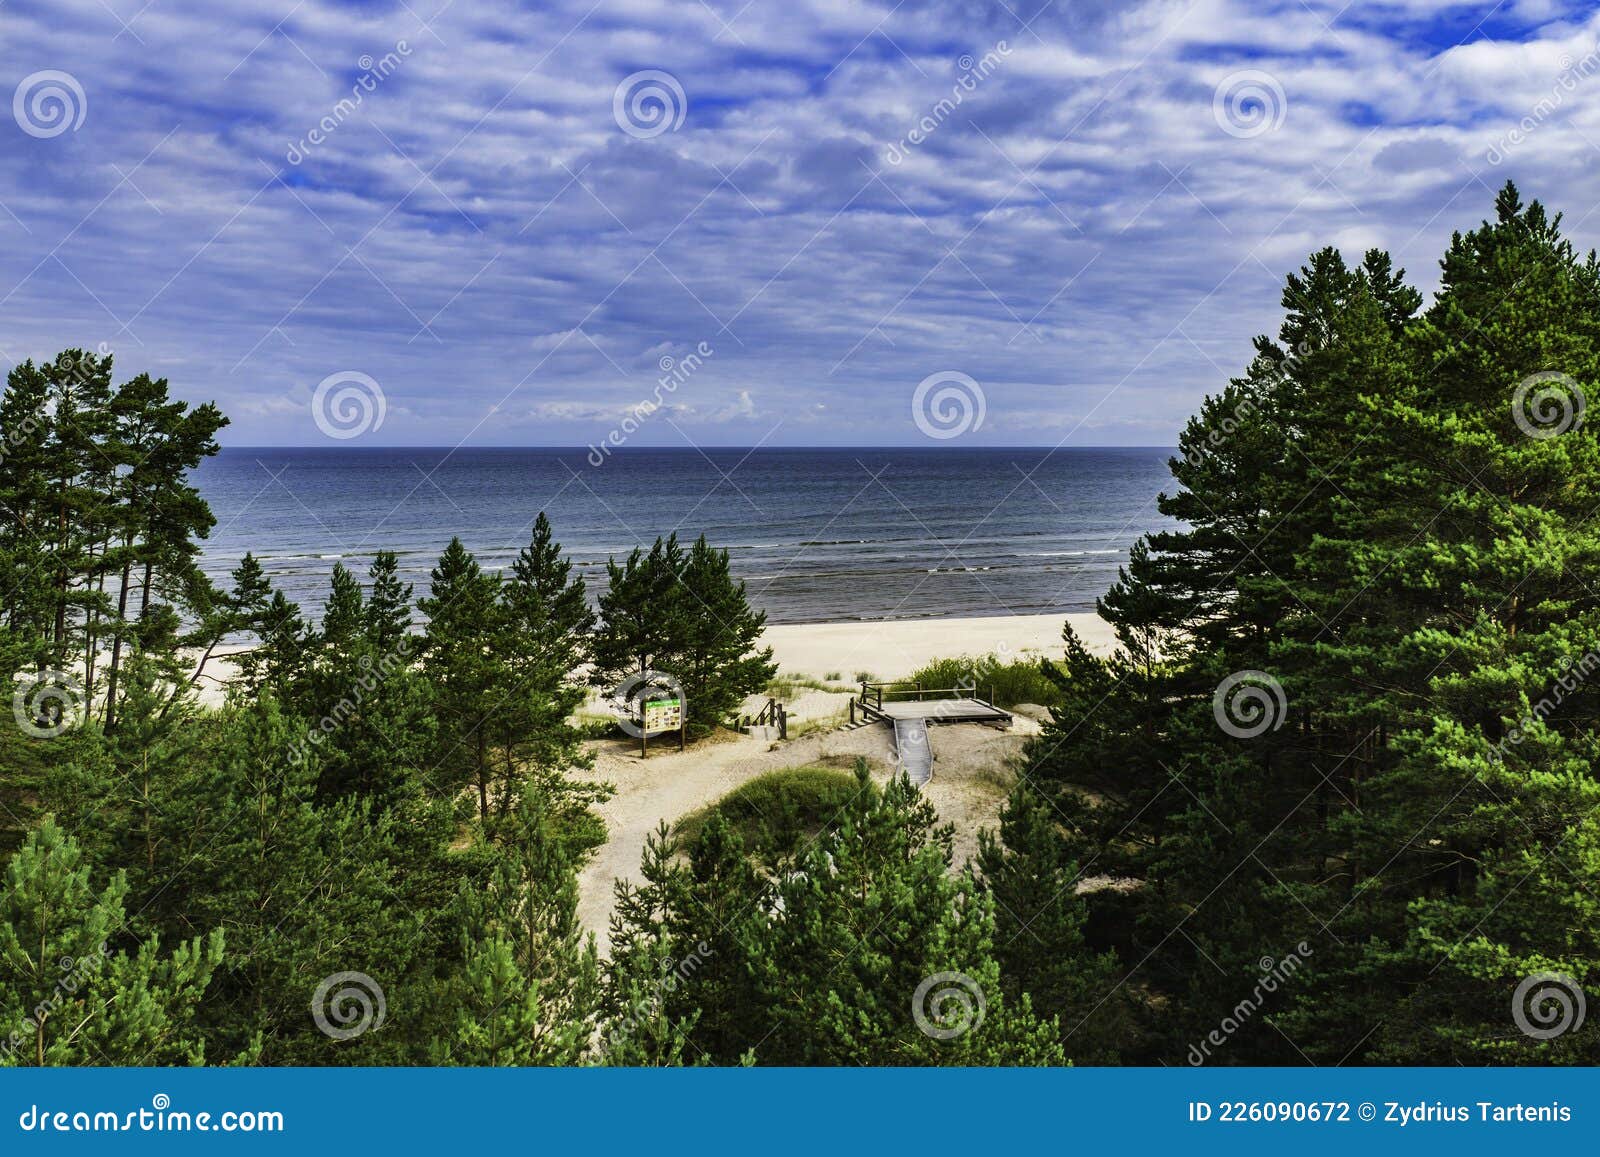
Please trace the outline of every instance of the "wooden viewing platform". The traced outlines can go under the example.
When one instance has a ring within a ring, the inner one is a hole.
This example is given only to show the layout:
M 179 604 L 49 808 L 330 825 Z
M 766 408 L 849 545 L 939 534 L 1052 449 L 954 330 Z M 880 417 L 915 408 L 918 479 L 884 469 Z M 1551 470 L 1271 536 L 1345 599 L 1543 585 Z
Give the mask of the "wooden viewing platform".
M 863 683 L 859 696 L 851 701 L 850 717 L 853 724 L 858 707 L 865 720 L 890 723 L 894 731 L 896 756 L 905 773 L 919 786 L 931 780 L 933 758 L 928 729 L 930 725 L 968 722 L 1010 727 L 1014 717 L 987 700 L 970 695 L 971 688 L 928 689 L 917 683 Z

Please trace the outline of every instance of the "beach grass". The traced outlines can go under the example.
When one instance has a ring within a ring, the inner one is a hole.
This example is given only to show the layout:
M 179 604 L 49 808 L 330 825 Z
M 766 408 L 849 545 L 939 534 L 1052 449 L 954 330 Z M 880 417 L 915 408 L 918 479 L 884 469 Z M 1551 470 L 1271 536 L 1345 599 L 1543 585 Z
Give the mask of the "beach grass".
M 750 780 L 717 801 L 682 817 L 673 828 L 683 847 L 691 846 L 714 815 L 722 815 L 742 838 L 748 852 L 768 865 L 794 853 L 836 816 L 860 788 L 855 776 L 849 772 L 827 767 L 807 766 L 771 772 Z
M 1045 674 L 1039 660 L 1022 659 L 1006 661 L 994 654 L 976 657 L 967 656 L 937 659 L 927 663 L 907 677 L 908 682 L 919 683 L 927 689 L 965 689 L 974 695 L 988 699 L 997 706 L 1008 707 L 1023 703 L 1033 703 L 1048 707 L 1060 702 L 1060 690 Z
M 853 691 L 854 687 L 833 680 L 819 679 L 804 674 L 787 674 L 781 673 L 770 680 L 763 693 L 768 696 L 783 701 L 791 700 L 797 697 L 799 692 L 808 690 L 835 693 Z

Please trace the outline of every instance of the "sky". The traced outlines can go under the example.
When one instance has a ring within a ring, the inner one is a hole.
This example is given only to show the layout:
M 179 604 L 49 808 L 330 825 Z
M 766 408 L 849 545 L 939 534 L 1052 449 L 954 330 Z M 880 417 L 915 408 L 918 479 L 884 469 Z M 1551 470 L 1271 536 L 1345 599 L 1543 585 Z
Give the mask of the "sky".
M 1600 10 L 1556 0 L 1491 3 L 1169 0 L 1123 5 L 1046 0 L 363 0 L 10 0 L 0 5 L 0 97 L 11 93 L 11 118 L 0 117 L 0 367 L 73 347 L 114 352 L 119 375 L 164 375 L 178 396 L 222 405 L 228 445 L 1172 445 L 1189 412 L 1246 364 L 1253 335 L 1277 330 L 1282 279 L 1318 247 L 1387 248 L 1427 293 L 1451 231 L 1476 225 L 1507 178 L 1561 212 L 1581 248 L 1600 238 Z

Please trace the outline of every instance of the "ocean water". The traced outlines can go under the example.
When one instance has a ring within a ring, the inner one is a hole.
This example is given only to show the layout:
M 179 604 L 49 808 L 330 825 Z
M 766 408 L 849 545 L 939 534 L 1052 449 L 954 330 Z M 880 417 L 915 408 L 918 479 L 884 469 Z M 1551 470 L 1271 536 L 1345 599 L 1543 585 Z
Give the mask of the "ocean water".
M 276 586 L 317 616 L 335 560 L 362 575 L 376 550 L 393 549 L 418 595 L 426 593 L 429 571 L 452 535 L 459 535 L 487 569 L 505 568 L 525 542 L 541 509 L 593 593 L 604 585 L 604 562 L 671 531 L 690 541 L 700 533 L 730 552 L 733 568 L 772 623 L 928 618 L 1092 610 L 1141 533 L 1171 524 L 1156 511 L 1155 498 L 1169 483 L 1166 449 L 646 449 L 623 448 L 595 467 L 583 449 L 226 448 L 196 471 L 195 481 L 219 520 L 204 548 L 203 567 L 220 584 L 248 549 L 262 562 Z

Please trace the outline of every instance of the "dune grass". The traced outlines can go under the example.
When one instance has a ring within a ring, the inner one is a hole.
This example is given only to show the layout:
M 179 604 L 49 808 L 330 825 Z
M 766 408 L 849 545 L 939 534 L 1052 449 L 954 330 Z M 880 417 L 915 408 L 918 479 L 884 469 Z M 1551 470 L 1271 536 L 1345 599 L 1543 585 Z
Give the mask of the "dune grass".
M 723 815 L 744 841 L 747 852 L 760 861 L 770 865 L 798 851 L 830 821 L 858 790 L 857 780 L 851 772 L 826 767 L 808 766 L 771 772 L 751 780 L 719 800 L 681 818 L 673 828 L 685 848 L 691 846 L 714 815 Z
M 930 689 L 961 688 L 976 696 L 991 700 L 998 707 L 1009 707 L 1021 703 L 1034 703 L 1049 707 L 1060 701 L 1060 691 L 1043 672 L 1040 659 L 1023 659 L 1004 661 L 994 654 L 980 657 L 956 657 L 933 660 L 908 676 L 906 680 Z

